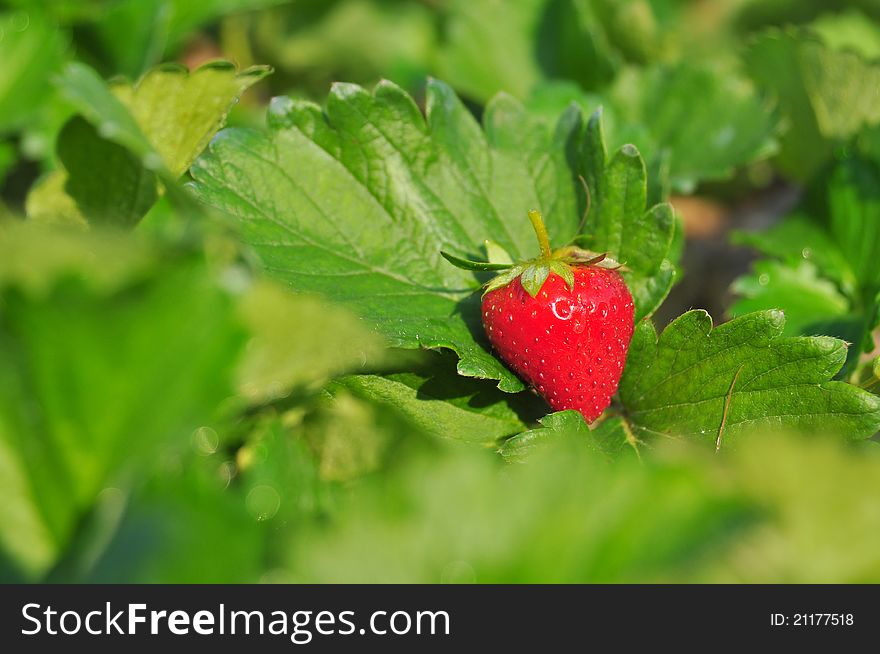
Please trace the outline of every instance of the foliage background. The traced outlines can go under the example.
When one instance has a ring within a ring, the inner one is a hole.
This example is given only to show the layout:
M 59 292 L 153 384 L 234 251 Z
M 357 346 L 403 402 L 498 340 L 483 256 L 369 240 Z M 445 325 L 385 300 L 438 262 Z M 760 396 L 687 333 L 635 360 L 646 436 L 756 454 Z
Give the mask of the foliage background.
M 880 514 L 875 490 L 880 473 L 880 367 L 874 363 L 880 280 L 880 4 L 874 0 L 203 0 L 0 0 L 0 495 L 0 578 L 4 581 L 173 582 L 880 582 Z M 445 265 L 439 248 L 476 258 L 489 237 L 518 257 L 532 253 L 526 209 L 541 207 L 557 245 L 575 234 L 586 203 L 577 175 L 588 180 L 592 201 L 583 240 L 626 261 L 641 317 L 618 399 L 593 431 L 575 414 L 550 412 L 489 351 L 472 316 L 479 279 Z

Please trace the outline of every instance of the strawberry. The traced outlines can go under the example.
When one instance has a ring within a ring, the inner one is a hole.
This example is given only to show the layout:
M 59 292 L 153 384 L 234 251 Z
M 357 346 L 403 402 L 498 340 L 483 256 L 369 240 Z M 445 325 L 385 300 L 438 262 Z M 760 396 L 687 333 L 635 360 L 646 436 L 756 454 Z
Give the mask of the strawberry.
M 500 358 L 546 400 L 554 410 L 574 409 L 580 412 L 588 423 L 595 421 L 609 405 L 618 388 L 634 326 L 634 306 L 632 297 L 618 270 L 620 266 L 606 257 L 570 245 L 552 252 L 540 212 L 530 210 L 529 215 L 541 246 L 541 256 L 519 264 L 473 262 L 442 253 L 453 264 L 467 269 L 501 271 L 486 286 L 482 301 L 482 322 L 488 338 Z

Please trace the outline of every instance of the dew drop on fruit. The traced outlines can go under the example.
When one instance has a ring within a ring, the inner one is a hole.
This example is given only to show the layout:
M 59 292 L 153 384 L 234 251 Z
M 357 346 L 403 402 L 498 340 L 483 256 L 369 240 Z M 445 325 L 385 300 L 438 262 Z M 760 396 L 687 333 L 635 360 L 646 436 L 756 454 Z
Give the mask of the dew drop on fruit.
M 577 316 L 572 323 L 572 330 L 577 334 L 581 334 L 585 331 L 586 323 Z
M 608 305 L 605 303 L 600 303 L 598 306 L 598 312 L 601 318 L 607 318 L 608 314 Z
M 551 304 L 551 309 L 555 317 L 560 320 L 569 320 L 572 316 L 573 313 L 570 301 L 564 298 L 563 298 L 556 301 Z

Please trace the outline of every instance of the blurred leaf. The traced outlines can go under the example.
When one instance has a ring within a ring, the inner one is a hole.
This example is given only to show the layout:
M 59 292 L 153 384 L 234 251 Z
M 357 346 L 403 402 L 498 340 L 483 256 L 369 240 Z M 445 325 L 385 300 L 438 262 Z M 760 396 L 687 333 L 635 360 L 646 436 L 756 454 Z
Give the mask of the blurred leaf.
M 795 314 L 810 305 L 815 307 L 811 312 L 816 319 L 823 303 L 815 304 L 819 296 L 829 297 L 829 292 L 846 304 L 835 311 L 825 302 L 824 309 L 830 311 L 823 322 L 813 325 L 813 329 L 824 328 L 826 332 L 846 339 L 853 343 L 845 373 L 849 373 L 862 351 L 872 351 L 875 346 L 870 334 L 878 323 L 878 296 L 880 288 L 880 194 L 877 190 L 880 180 L 877 164 L 852 157 L 840 162 L 822 181 L 817 190 L 819 201 L 805 207 L 814 217 L 795 214 L 765 233 L 755 233 L 738 236 L 741 241 L 754 245 L 769 255 L 783 259 L 794 270 L 785 270 L 776 265 L 777 274 L 767 276 L 764 290 L 756 296 L 761 304 L 772 300 L 777 307 Z M 839 285 L 840 292 L 815 277 L 810 283 L 813 288 L 805 288 L 803 275 L 798 285 L 802 288 L 792 288 L 791 281 L 798 276 L 804 259 L 814 262 L 818 273 Z M 748 277 L 738 283 L 740 289 L 750 289 L 750 282 Z
M 880 26 L 858 10 L 851 8 L 839 13 L 830 13 L 824 14 L 810 24 L 810 29 L 834 50 L 852 50 L 866 59 L 880 59 Z
M 850 159 L 838 165 L 828 181 L 827 192 L 828 214 L 827 223 L 830 235 L 840 250 L 862 292 L 873 298 L 880 290 L 880 170 L 876 164 Z
M 66 192 L 67 176 L 63 170 L 56 170 L 46 175 L 31 187 L 26 198 L 25 207 L 25 213 L 29 220 L 45 225 L 64 225 L 83 229 L 88 226 L 88 222 L 79 209 L 75 200 Z
M 138 157 L 146 168 L 162 172 L 172 179 L 183 174 L 212 137 L 222 126 L 231 107 L 245 90 L 268 74 L 268 69 L 256 67 L 238 73 L 233 65 L 225 62 L 217 62 L 203 66 L 190 73 L 180 66 L 166 66 L 152 69 L 133 86 L 118 84 L 110 88 L 94 71 L 79 63 L 70 64 L 59 81 L 60 88 L 81 114 L 98 129 L 100 135 L 125 147 Z
M 675 464 L 652 465 L 648 472 L 631 457 L 611 466 L 576 439 L 567 439 L 532 456 L 528 465 L 511 466 L 501 471 L 492 459 L 463 452 L 417 458 L 405 466 L 361 485 L 344 508 L 345 519 L 309 534 L 288 547 L 288 569 L 295 580 L 306 582 L 464 582 L 549 583 L 643 581 L 691 567 L 704 553 L 720 551 L 747 518 L 747 507 L 709 472 L 707 466 Z
M 288 418 L 282 416 L 267 418 L 257 425 L 247 442 L 237 453 L 234 480 L 246 502 L 248 497 L 254 489 L 260 488 L 248 508 L 254 518 L 273 526 L 290 523 L 295 529 L 302 524 L 314 519 L 323 519 L 333 512 L 337 498 L 337 486 L 322 479 L 319 459 L 310 448 L 307 440 L 298 429 L 295 433 L 287 424 Z M 254 499 L 259 499 L 259 494 L 270 498 L 271 494 L 264 487 L 275 490 L 280 501 L 277 512 L 270 516 L 259 512 L 260 506 L 254 506 Z M 359 421 L 355 428 L 363 429 L 366 425 Z M 368 424 L 368 429 L 372 435 L 373 426 Z
M 804 261 L 812 262 L 824 276 L 840 284 L 846 289 L 852 290 L 857 284 L 848 262 L 831 236 L 818 220 L 799 212 L 788 216 L 767 230 L 750 232 L 735 232 L 731 238 L 734 243 L 751 246 L 766 255 L 780 259 L 792 267 L 798 267 Z
M 86 218 L 89 223 L 129 227 L 133 226 L 143 217 L 158 198 L 158 180 L 156 175 L 142 166 L 140 160 L 124 147 L 101 137 L 93 126 L 82 117 L 75 117 L 65 126 L 58 138 L 58 155 L 68 174 L 63 188 L 76 203 L 78 214 Z M 64 215 L 68 215 L 68 208 L 55 206 Z
M 490 387 L 440 371 L 436 374 L 398 373 L 387 378 L 375 375 L 362 375 L 345 377 L 334 383 L 357 396 L 370 401 L 387 410 L 399 413 L 418 427 L 421 431 L 439 438 L 449 438 L 493 447 L 499 439 L 523 430 L 526 426 L 517 415 L 506 403 L 504 394 Z
M 50 89 L 49 78 L 62 63 L 64 44 L 58 29 L 42 18 L 39 11 L 30 12 L 18 11 L 0 13 L 0 30 L 3 55 L 0 70 L 0 133 L 21 128 L 30 120 L 33 112 L 39 109 Z
M 777 97 L 782 111 L 789 123 L 788 131 L 782 136 L 778 163 L 784 172 L 799 181 L 809 180 L 829 160 L 835 143 L 852 136 L 862 127 L 880 122 L 880 65 L 866 61 L 851 51 L 835 51 L 807 32 L 771 30 L 759 37 L 746 52 L 746 62 L 752 75 L 759 84 Z
M 424 3 L 401 0 L 356 0 L 307 2 L 287 2 L 276 10 L 257 13 L 253 18 L 254 28 L 250 44 L 258 60 L 270 62 L 284 75 L 291 77 L 297 90 L 323 96 L 328 85 L 337 80 L 365 83 L 372 83 L 383 78 L 391 79 L 405 88 L 415 90 L 421 86 L 432 62 L 436 47 L 436 18 L 431 8 Z
M 507 3 L 496 0 L 453 0 L 446 5 L 445 39 L 442 43 L 438 65 L 440 75 L 465 96 L 483 103 L 498 92 L 506 92 L 524 100 L 533 89 L 548 80 L 569 80 L 584 90 L 598 90 L 608 85 L 624 62 L 643 64 L 662 58 L 665 49 L 664 36 L 650 3 L 644 0 L 531 0 Z
M 0 547 L 13 569 L 2 572 L 35 579 L 45 574 L 73 538 L 78 522 L 90 509 L 101 490 L 110 484 L 126 484 L 126 477 L 150 459 L 160 445 L 188 435 L 214 413 L 216 405 L 229 394 L 228 371 L 241 341 L 227 301 L 198 266 L 183 260 L 160 265 L 124 240 L 20 228 L 0 232 L 0 247 L 16 255 L 0 259 L 0 443 L 4 502 L 0 522 Z
M 157 169 L 162 167 L 163 162 L 123 102 L 114 95 L 101 77 L 92 69 L 86 65 L 78 62 L 71 62 L 65 68 L 56 83 L 61 93 L 75 108 L 80 114 L 98 129 L 98 133 L 103 137 L 125 147 L 143 161 L 149 161 L 154 164 L 150 168 Z
M 67 230 L 57 230 L 17 223 L 0 227 L 0 288 L 17 287 L 30 296 L 45 298 L 50 294 L 60 278 L 72 276 L 104 296 L 147 276 L 154 266 L 155 254 L 142 243 L 125 239 L 115 232 L 98 231 L 90 234 Z
M 62 93 L 84 118 L 71 119 L 58 137 L 59 155 L 66 171 L 57 171 L 31 191 L 37 196 L 28 202 L 28 214 L 44 222 L 78 223 L 82 221 L 132 226 L 144 216 L 157 200 L 157 175 L 177 198 L 175 183 L 223 124 L 230 109 L 245 90 L 268 73 L 267 69 L 257 67 L 238 73 L 231 64 L 220 62 L 203 66 L 191 73 L 178 66 L 164 66 L 148 72 L 136 85 L 116 84 L 112 89 L 89 67 L 76 62 L 68 65 L 58 84 Z M 69 193 L 78 207 L 73 212 L 71 200 L 62 196 Z
M 0 185 L 2 185 L 8 172 L 15 164 L 17 157 L 16 148 L 11 144 L 6 142 L 0 141 Z
M 135 79 L 153 66 L 174 55 L 197 30 L 225 16 L 280 4 L 284 0 L 204 0 L 196 3 L 186 0 L 113 0 L 87 17 L 90 40 L 86 44 L 97 58 L 107 63 L 108 72 L 120 74 Z
M 249 514 L 240 496 L 224 488 L 225 481 L 220 474 L 225 469 L 214 456 L 205 458 L 206 453 L 200 450 L 199 455 L 190 454 L 158 468 L 145 485 L 133 492 L 120 509 L 122 514 L 104 546 L 90 532 L 77 544 L 85 550 L 86 556 L 74 561 L 65 560 L 53 574 L 52 579 L 93 583 L 253 583 L 259 580 L 265 569 L 264 553 L 265 533 L 255 516 Z M 98 498 L 104 501 L 108 497 L 122 503 L 120 489 L 108 489 Z M 222 543 L 222 547 L 212 547 L 210 543 Z
M 322 481 L 349 481 L 378 470 L 383 463 L 386 453 L 401 430 L 393 415 L 357 398 L 342 385 L 330 384 L 318 411 L 309 416 L 302 430 L 303 435 L 317 457 L 319 477 Z
M 351 306 L 398 347 L 447 347 L 460 354 L 460 374 L 499 380 L 502 390 L 519 391 L 523 384 L 489 353 L 480 323 L 477 283 L 473 274 L 456 269 L 440 257 L 440 249 L 476 257 L 485 238 L 493 238 L 515 257 L 524 258 L 536 249 L 525 211 L 536 206 L 545 210 L 552 235 L 561 243 L 576 232 L 579 219 L 574 202 L 575 187 L 563 151 L 568 127 L 563 123 L 556 137 L 531 120 L 517 103 L 502 96 L 486 110 L 487 124 L 484 133 L 448 87 L 435 81 L 428 86 L 427 123 L 410 97 L 392 83 L 380 83 L 372 94 L 354 85 L 335 85 L 324 111 L 312 104 L 288 99 L 277 99 L 270 110 L 270 133 L 234 129 L 222 132 L 192 169 L 195 190 L 203 201 L 235 217 L 243 239 L 253 247 L 270 273 L 301 291 L 318 292 Z
M 849 302 L 832 283 L 819 277 L 815 267 L 806 261 L 802 261 L 795 269 L 780 262 L 769 260 L 756 262 L 751 273 L 737 279 L 731 289 L 740 296 L 731 308 L 731 315 L 736 316 L 771 309 L 783 309 L 785 316 L 784 336 L 809 335 L 842 335 L 829 329 L 830 323 L 848 316 L 850 308 Z
M 729 555 L 710 562 L 703 578 L 708 581 L 730 583 L 876 583 L 880 578 L 880 553 L 871 538 L 880 528 L 880 519 L 872 493 L 866 491 L 880 474 L 880 458 L 877 451 L 857 451 L 826 440 L 780 439 L 763 439 L 736 452 L 733 462 L 734 482 L 752 497 L 768 518 L 767 524 L 751 532 L 735 543 Z
M 674 65 L 658 65 L 642 68 L 631 67 L 622 70 L 611 87 L 599 94 L 586 94 L 572 84 L 556 82 L 546 83 L 534 88 L 526 105 L 544 116 L 555 116 L 573 102 L 589 114 L 601 106 L 606 138 L 610 148 L 616 150 L 629 143 L 636 145 L 646 161 L 650 173 L 661 167 L 668 167 L 669 182 L 677 193 L 692 193 L 699 182 L 729 178 L 736 168 L 766 157 L 775 150 L 775 119 L 749 83 L 727 67 L 682 62 Z
M 650 320 L 638 325 L 619 390 L 625 417 L 637 439 L 686 437 L 719 447 L 734 446 L 741 435 L 768 429 L 786 429 L 804 433 L 831 433 L 851 439 L 870 438 L 880 427 L 880 400 L 852 385 L 830 381 L 843 365 L 847 355 L 846 343 L 829 337 L 782 338 L 785 320 L 781 311 L 770 311 L 745 315 L 713 329 L 711 317 L 703 311 L 691 311 L 673 321 L 658 338 Z
M 463 95 L 478 101 L 485 102 L 502 90 L 523 99 L 533 86 L 540 81 L 542 75 L 534 50 L 541 14 L 548 0 L 521 0 L 515 3 L 504 3 L 499 0 L 452 0 L 448 7 L 448 23 L 446 27 L 446 40 L 441 51 L 438 66 L 440 75 Z
M 238 372 L 238 385 L 245 398 L 254 403 L 271 401 L 287 395 L 293 390 L 322 384 L 333 375 L 356 369 L 380 357 L 383 342 L 363 325 L 357 317 L 338 307 L 311 297 L 295 296 L 273 284 L 261 282 L 245 293 L 239 304 L 239 312 L 252 337 Z
M 144 135 L 154 146 L 173 177 L 179 177 L 186 171 L 216 133 L 225 123 L 228 113 L 244 92 L 271 72 L 267 67 L 254 67 L 238 72 L 233 64 L 222 61 L 204 65 L 191 72 L 180 66 L 165 66 L 152 69 L 133 86 L 115 85 L 111 90 L 128 108 Z
M 765 157 L 774 151 L 774 118 L 747 81 L 730 72 L 683 62 L 673 67 L 651 67 L 639 72 L 632 68 L 619 77 L 610 95 L 621 126 L 643 125 L 648 137 L 646 144 L 634 140 L 648 160 L 668 151 L 670 181 L 677 191 L 691 192 L 700 181 L 724 179 L 730 177 L 735 168 Z M 611 143 L 620 143 L 621 134 L 611 135 Z

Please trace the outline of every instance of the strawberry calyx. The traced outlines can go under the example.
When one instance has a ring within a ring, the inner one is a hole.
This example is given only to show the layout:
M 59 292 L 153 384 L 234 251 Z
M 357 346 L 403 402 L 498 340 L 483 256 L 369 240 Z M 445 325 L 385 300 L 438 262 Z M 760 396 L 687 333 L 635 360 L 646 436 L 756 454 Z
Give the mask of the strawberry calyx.
M 518 278 L 526 291 L 532 298 L 537 296 L 551 272 L 562 278 L 570 289 L 574 288 L 574 266 L 593 266 L 616 270 L 622 268 L 621 264 L 608 257 L 606 253 L 596 253 L 571 244 L 555 250 L 551 249 L 549 239 L 542 215 L 538 210 L 529 210 L 528 216 L 535 231 L 540 248 L 540 256 L 529 260 L 514 264 L 498 245 L 487 241 L 486 247 L 490 257 L 499 260 L 483 262 L 463 259 L 441 250 L 441 255 L 454 266 L 467 270 L 481 272 L 498 272 L 498 274 L 484 285 L 484 294 L 507 285 Z M 492 256 L 492 250 L 501 251 L 501 256 Z

